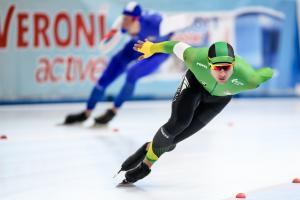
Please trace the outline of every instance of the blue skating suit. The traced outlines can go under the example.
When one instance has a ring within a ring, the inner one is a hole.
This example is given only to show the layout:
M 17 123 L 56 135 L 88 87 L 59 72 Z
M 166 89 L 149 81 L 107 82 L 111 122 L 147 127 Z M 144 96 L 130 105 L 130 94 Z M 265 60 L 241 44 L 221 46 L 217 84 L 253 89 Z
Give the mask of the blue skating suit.
M 134 89 L 137 81 L 141 78 L 150 74 L 154 72 L 159 68 L 160 64 L 168 58 L 169 54 L 157 54 L 147 59 L 139 61 L 133 64 L 131 68 L 127 70 L 129 63 L 136 60 L 141 54 L 133 50 L 133 45 L 139 40 L 143 40 L 147 38 L 154 42 L 159 42 L 169 40 L 173 32 L 163 36 L 160 35 L 160 24 L 162 20 L 162 16 L 157 13 L 144 12 L 139 19 L 141 26 L 140 32 L 134 37 L 116 54 L 112 57 L 106 69 L 101 76 L 94 87 L 90 96 L 87 103 L 87 110 L 93 110 L 98 102 L 103 96 L 106 88 L 120 75 L 124 72 L 126 72 L 126 80 L 121 90 L 117 96 L 114 102 L 114 106 L 117 108 L 121 107 L 122 104 L 133 95 Z

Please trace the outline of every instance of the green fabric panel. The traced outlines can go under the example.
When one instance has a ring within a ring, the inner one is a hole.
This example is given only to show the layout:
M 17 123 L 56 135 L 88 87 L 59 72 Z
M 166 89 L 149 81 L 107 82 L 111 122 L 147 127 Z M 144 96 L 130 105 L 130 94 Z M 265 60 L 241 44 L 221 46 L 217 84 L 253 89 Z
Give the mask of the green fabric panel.
M 228 56 L 228 50 L 227 43 L 223 42 L 219 42 L 215 43 L 215 45 L 216 57 L 223 56 Z

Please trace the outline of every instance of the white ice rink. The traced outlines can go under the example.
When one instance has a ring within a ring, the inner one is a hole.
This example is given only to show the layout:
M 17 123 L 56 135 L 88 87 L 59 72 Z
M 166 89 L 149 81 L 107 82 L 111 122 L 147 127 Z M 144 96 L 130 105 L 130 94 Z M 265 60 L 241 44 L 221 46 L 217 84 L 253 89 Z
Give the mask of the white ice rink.
M 115 179 L 111 178 L 119 169 L 122 162 L 146 141 L 151 140 L 157 129 L 168 120 L 170 112 L 170 101 L 142 102 L 128 102 L 108 127 L 91 129 L 80 125 L 67 127 L 55 125 L 64 119 L 65 114 L 81 111 L 85 104 L 68 104 L 5 106 L 0 106 L 0 135 L 5 135 L 9 138 L 0 140 L 0 200 L 145 200 L 216 200 L 233 199 L 237 193 L 243 192 L 247 194 L 247 199 L 264 200 L 300 200 L 300 184 L 291 184 L 292 179 L 300 176 L 300 99 L 234 99 L 219 116 L 198 133 L 179 144 L 173 152 L 164 154 L 153 167 L 150 175 L 137 183 L 132 187 L 116 187 L 117 183 L 123 178 L 123 173 Z M 99 103 L 95 115 L 99 114 L 111 104 Z M 259 197 L 251 194 L 261 190 L 266 192 Z

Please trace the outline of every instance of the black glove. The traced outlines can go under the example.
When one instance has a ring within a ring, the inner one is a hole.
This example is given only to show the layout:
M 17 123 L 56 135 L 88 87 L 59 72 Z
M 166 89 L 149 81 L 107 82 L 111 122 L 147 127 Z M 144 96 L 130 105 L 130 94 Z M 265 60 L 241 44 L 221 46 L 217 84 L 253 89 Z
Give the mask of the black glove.
M 141 162 L 137 167 L 133 169 L 126 172 L 125 177 L 125 182 L 129 183 L 133 183 L 141 179 L 142 179 L 148 175 L 151 171 L 151 169 L 143 162 Z

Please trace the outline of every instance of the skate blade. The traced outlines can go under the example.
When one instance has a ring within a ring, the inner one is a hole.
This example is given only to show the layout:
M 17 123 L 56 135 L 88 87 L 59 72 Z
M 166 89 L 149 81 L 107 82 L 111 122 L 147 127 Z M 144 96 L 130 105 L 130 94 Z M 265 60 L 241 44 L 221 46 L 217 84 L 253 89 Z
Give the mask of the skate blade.
M 129 182 L 128 182 L 125 178 L 122 182 L 117 185 L 117 187 L 135 187 L 135 185 L 134 184 Z
M 122 168 L 112 177 L 115 178 L 124 170 Z
M 54 124 L 57 126 L 63 126 L 68 125 L 66 123 L 62 122 Z
M 59 123 L 54 124 L 57 126 L 74 126 L 76 124 L 70 124 L 63 122 L 61 122 Z
M 58 123 L 54 124 L 57 126 L 67 126 L 71 127 L 72 125 L 72 127 L 81 126 L 81 123 L 71 123 L 71 124 L 63 122 Z
M 91 119 L 87 120 L 87 121 L 83 123 L 83 127 L 86 128 L 104 128 L 108 127 L 107 124 L 100 124 L 95 122 L 94 119 Z

